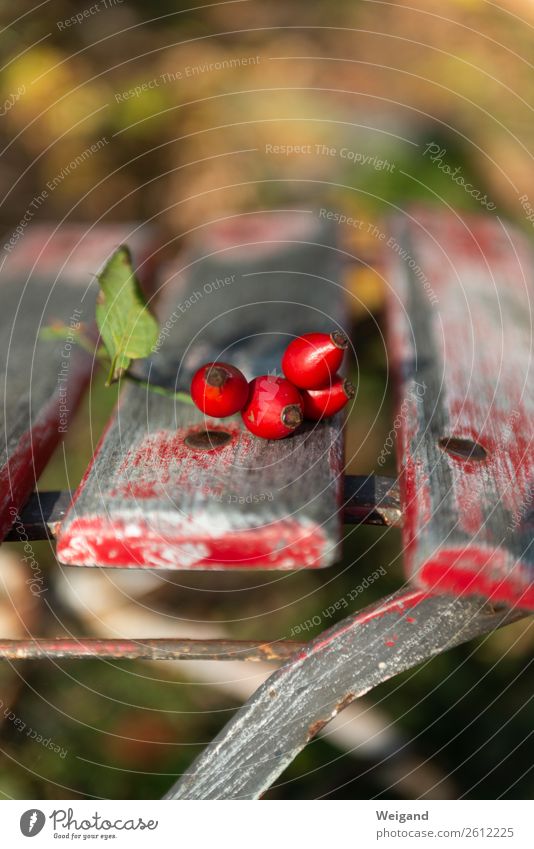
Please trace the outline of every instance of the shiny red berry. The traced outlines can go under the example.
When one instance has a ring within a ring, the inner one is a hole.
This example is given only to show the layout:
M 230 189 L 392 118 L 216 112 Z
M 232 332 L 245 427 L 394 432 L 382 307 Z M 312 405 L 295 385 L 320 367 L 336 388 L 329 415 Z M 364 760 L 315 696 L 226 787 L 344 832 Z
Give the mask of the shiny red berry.
M 283 356 L 282 363 L 282 369 L 287 379 L 299 388 L 312 389 L 327 385 L 332 381 L 342 362 L 345 350 L 348 346 L 348 339 L 341 331 L 335 331 L 329 335 L 325 333 L 309 333 L 298 337 L 289 344 Z
M 248 430 L 257 436 L 269 439 L 278 439 L 286 437 L 295 431 L 303 421 L 303 409 L 302 400 L 299 390 L 286 379 L 269 375 L 265 375 L 256 378 L 250 382 L 248 402 L 242 411 L 243 421 Z
M 336 374 L 331 384 L 318 389 L 302 390 L 301 393 L 303 401 L 304 413 L 304 417 L 309 420 L 318 421 L 323 418 L 331 416 L 343 409 L 350 399 L 354 398 L 355 392 L 353 384 L 348 380 Z
M 191 385 L 191 397 L 196 406 L 205 414 L 214 417 L 221 418 L 232 415 L 241 410 L 247 401 L 248 393 L 248 383 L 241 371 L 232 365 L 221 362 L 204 364 L 194 375 Z

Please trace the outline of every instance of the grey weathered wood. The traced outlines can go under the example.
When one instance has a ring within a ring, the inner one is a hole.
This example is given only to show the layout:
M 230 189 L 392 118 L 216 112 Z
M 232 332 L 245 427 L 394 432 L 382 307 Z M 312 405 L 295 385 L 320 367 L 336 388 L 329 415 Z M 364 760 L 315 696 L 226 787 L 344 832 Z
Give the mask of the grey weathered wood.
M 236 714 L 165 796 L 170 799 L 253 799 L 264 793 L 312 738 L 346 706 L 382 682 L 452 647 L 524 616 L 520 611 L 496 610 L 493 606 L 475 599 L 457 599 L 414 591 L 400 592 L 346 619 L 320 635 L 271 676 Z
M 223 421 L 206 420 L 197 409 L 128 385 L 85 479 L 58 534 L 58 558 L 66 564 L 190 569 L 229 568 L 290 569 L 330 565 L 338 556 L 341 524 L 342 417 L 304 428 L 294 436 L 277 442 L 258 439 L 245 431 L 239 416 Z M 212 225 L 179 266 L 171 269 L 162 286 L 160 309 L 162 327 L 161 346 L 147 369 L 148 380 L 174 388 L 188 388 L 192 373 L 203 363 L 215 359 L 233 362 L 250 377 L 279 369 L 282 351 L 293 335 L 312 330 L 347 329 L 341 274 L 341 254 L 334 246 L 334 231 L 309 214 L 285 212 L 241 217 L 229 231 L 228 225 Z M 186 437 L 205 428 L 228 434 L 229 443 L 214 451 L 194 451 L 184 443 Z
M 114 248 L 128 237 L 137 255 L 147 251 L 148 233 L 141 234 L 135 225 L 103 225 L 91 228 L 78 224 L 68 224 L 57 228 L 52 225 L 34 225 L 27 228 L 12 247 L 7 239 L 1 258 L 0 283 L 1 304 L 0 317 L 0 357 L 3 369 L 0 378 L 1 407 L 0 478 L 0 540 L 4 536 L 31 492 L 50 455 L 67 430 L 72 416 L 87 386 L 92 367 L 92 359 L 69 341 L 53 343 L 39 339 L 40 330 L 55 320 L 67 323 L 93 322 L 96 285 L 94 276 Z
M 389 266 L 390 356 L 397 379 L 397 449 L 399 462 L 405 568 L 408 576 L 424 588 L 463 594 L 477 594 L 534 610 L 534 438 L 533 321 L 532 317 L 534 257 L 531 245 L 525 236 L 493 216 L 463 216 L 418 208 L 391 221 L 391 236 L 384 249 Z

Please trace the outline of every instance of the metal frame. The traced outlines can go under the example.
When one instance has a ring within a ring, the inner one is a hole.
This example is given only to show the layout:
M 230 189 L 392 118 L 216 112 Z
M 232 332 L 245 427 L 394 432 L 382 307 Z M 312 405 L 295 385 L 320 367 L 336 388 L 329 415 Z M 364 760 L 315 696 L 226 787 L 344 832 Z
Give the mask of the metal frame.
M 167 799 L 255 799 L 264 793 L 312 738 L 345 707 L 384 681 L 454 646 L 521 618 L 526 612 L 494 607 L 480 599 L 437 596 L 413 589 L 399 592 L 345 619 L 310 642 L 287 663 L 269 677 L 229 722 L 166 795 Z
M 407 588 L 343 620 L 308 643 L 285 640 L 268 641 L 161 639 L 33 639 L 0 641 L 0 658 L 12 661 L 51 658 L 100 658 L 162 660 L 230 660 L 283 662 L 231 720 L 164 797 L 170 799 L 259 798 L 280 775 L 307 743 L 345 707 L 384 681 L 452 647 L 529 615 L 527 611 L 510 609 L 475 598 L 455 598 Z M 345 477 L 343 514 L 345 523 L 401 526 L 402 520 L 397 483 L 391 478 L 371 475 Z M 20 521 L 29 539 L 52 539 L 72 499 L 71 492 L 34 493 L 21 513 Z M 5 540 L 18 541 L 20 533 L 12 529 Z
M 268 641 L 157 639 L 124 640 L 120 639 L 52 639 L 0 640 L 0 659 L 21 660 L 52 658 L 85 658 L 92 657 L 183 660 L 187 659 L 273 661 L 285 660 L 304 645 L 298 642 L 279 640 Z M 344 523 L 349 524 L 369 524 L 387 526 L 400 526 L 402 517 L 396 480 L 387 477 L 370 475 L 366 476 L 346 476 L 344 486 Z M 5 537 L 5 541 L 17 542 L 21 540 L 21 525 L 25 540 L 53 539 L 60 524 L 72 501 L 72 493 L 68 491 L 34 492 L 21 512 L 20 521 Z

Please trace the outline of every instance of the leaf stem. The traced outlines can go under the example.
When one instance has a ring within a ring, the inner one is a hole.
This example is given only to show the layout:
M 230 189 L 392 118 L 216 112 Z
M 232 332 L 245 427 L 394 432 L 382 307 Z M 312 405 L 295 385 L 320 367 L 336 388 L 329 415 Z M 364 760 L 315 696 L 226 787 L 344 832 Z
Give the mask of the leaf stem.
M 114 381 L 114 377 L 117 358 L 116 355 L 111 361 L 109 366 L 108 375 L 105 383 L 106 387 L 111 386 Z
M 145 388 L 154 393 L 167 397 L 172 398 L 186 404 L 193 405 L 193 402 L 189 393 L 181 391 L 175 391 L 159 385 L 151 383 L 135 375 L 128 371 L 127 371 L 122 374 L 121 379 L 125 379 Z

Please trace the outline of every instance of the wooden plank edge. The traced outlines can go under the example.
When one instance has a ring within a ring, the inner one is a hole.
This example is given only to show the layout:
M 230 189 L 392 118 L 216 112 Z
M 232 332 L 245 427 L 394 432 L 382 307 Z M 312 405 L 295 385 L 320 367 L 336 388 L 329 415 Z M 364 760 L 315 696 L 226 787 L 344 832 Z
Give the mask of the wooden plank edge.
M 73 518 L 67 532 L 61 534 L 57 549 L 58 560 L 65 565 L 98 566 L 104 563 L 107 568 L 144 568 L 190 570 L 227 570 L 231 569 L 292 570 L 300 568 L 316 568 L 329 565 L 336 560 L 337 541 L 329 540 L 321 527 L 313 523 L 306 525 L 294 519 L 281 519 L 263 527 L 230 532 L 220 536 L 211 536 L 208 530 L 191 532 L 185 524 L 183 532 L 170 527 L 168 532 L 163 532 L 159 521 L 157 530 L 153 530 L 148 519 L 135 515 L 136 535 L 131 534 L 131 522 L 100 516 Z

